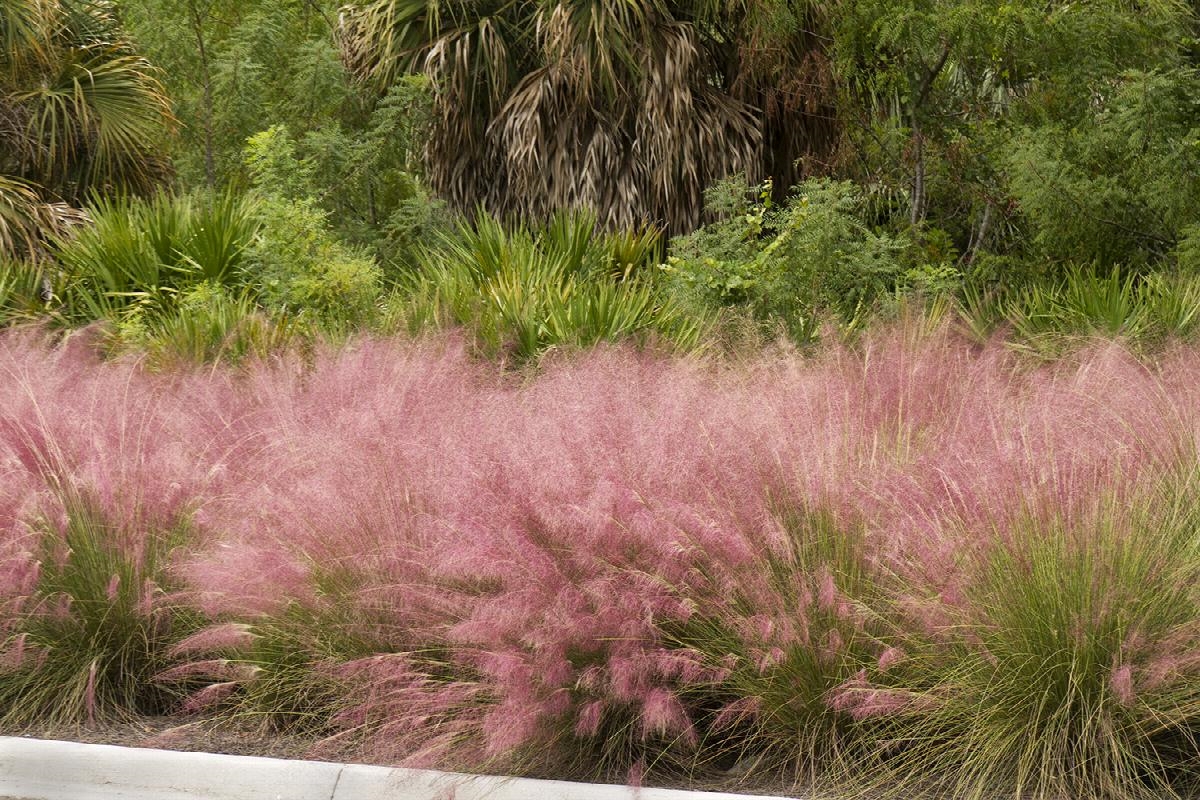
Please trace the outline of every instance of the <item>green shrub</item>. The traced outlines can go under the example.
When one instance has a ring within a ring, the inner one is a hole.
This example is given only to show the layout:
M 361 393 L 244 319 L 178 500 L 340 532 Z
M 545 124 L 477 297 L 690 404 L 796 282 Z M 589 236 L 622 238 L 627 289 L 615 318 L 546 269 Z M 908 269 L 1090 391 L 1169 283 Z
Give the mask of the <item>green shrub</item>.
M 246 274 L 266 306 L 274 312 L 299 317 L 309 316 L 328 329 L 343 330 L 372 320 L 381 291 L 382 272 L 367 250 L 348 245 L 337 238 L 331 226 L 329 215 L 313 197 L 316 164 L 298 154 L 297 146 L 285 127 L 275 126 L 250 138 L 244 154 L 256 188 L 265 198 L 261 211 L 262 227 L 247 255 Z
M 148 366 L 159 369 L 222 361 L 236 363 L 248 357 L 264 358 L 305 337 L 306 332 L 294 321 L 284 316 L 270 317 L 259 308 L 247 289 L 235 291 L 213 283 L 201 283 L 180 294 L 176 308 L 168 312 L 143 313 L 136 309 L 123 317 L 116 331 L 116 345 L 124 347 L 134 347 L 146 354 Z
M 593 217 L 581 213 L 557 215 L 544 229 L 507 228 L 498 220 L 481 214 L 473 227 L 462 226 L 455 237 L 445 239 L 440 247 L 426 251 L 398 314 L 411 329 L 457 325 L 469 328 L 485 352 L 509 354 L 519 361 L 530 359 L 552 347 L 561 345 L 582 346 L 634 336 L 654 336 L 679 348 L 697 347 L 705 324 L 703 318 L 693 318 L 659 291 L 645 272 L 657 253 L 657 236 L 648 230 L 600 235 Z
M 827 315 L 847 323 L 872 307 L 878 298 L 901 285 L 904 271 L 901 255 L 905 245 L 888 235 L 872 231 L 859 216 L 861 193 L 849 182 L 810 181 L 796 187 L 794 196 L 781 208 L 770 202 L 771 185 L 763 185 L 755 202 L 744 202 L 728 183 L 709 192 L 710 207 L 725 217 L 671 243 L 671 255 L 664 266 L 672 289 L 702 308 L 727 305 L 748 305 L 761 320 L 781 320 L 795 339 L 806 342 L 816 336 L 820 319 Z
M 1140 269 L 1161 261 L 1188 228 L 1200 219 L 1200 151 L 1197 147 L 1197 104 L 1200 100 L 1200 77 L 1193 69 L 1169 69 L 1161 71 L 1132 71 L 1113 78 L 1101 93 L 1093 93 L 1095 112 L 1068 125 L 1041 124 L 1021 130 L 1008 149 L 1006 160 L 1008 187 L 1030 227 L 1033 247 L 1046 259 L 1056 264 L 1095 263 L 1105 269 L 1120 265 Z
M 421 132 L 428 116 L 427 79 L 410 75 L 393 86 L 374 108 L 363 130 L 354 131 L 332 124 L 296 137 L 286 126 L 276 125 L 249 138 L 244 154 L 256 190 L 265 195 L 286 199 L 309 198 L 326 213 L 326 226 L 339 241 L 371 253 L 378 260 L 389 283 L 403 278 L 416 264 L 416 252 L 422 244 L 449 230 L 454 219 L 442 202 L 433 198 L 414 171 Z
M 263 201 L 261 208 L 262 226 L 246 254 L 244 271 L 247 281 L 256 288 L 265 306 L 275 314 L 286 314 L 299 318 L 310 316 L 327 328 L 340 331 L 370 321 L 381 293 L 381 271 L 369 254 L 338 242 L 328 229 L 326 215 L 310 200 L 289 200 L 273 197 Z

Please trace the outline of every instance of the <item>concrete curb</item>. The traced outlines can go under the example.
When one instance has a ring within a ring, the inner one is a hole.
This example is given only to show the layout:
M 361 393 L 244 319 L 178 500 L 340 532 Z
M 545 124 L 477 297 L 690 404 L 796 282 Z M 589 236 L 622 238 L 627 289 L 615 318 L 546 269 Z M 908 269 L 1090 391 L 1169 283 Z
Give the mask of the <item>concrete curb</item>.
M 0 736 L 0 800 L 242 800 L 783 800 L 778 798 L 720 793 L 657 789 L 483 776 L 370 766 L 132 748 Z

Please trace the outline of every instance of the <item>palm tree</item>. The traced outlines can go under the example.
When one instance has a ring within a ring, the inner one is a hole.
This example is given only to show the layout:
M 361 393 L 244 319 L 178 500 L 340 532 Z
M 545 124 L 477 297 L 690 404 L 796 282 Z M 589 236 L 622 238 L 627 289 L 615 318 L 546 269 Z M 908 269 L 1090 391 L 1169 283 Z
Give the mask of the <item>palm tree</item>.
M 110 2 L 103 0 L 0 0 L 0 254 L 29 254 L 46 231 L 54 231 L 79 218 L 78 206 L 94 190 L 144 191 L 161 180 L 167 168 L 156 152 L 171 115 L 167 98 L 152 66 L 135 52 L 121 30 Z
M 434 190 L 463 210 L 480 203 L 496 213 L 545 220 L 557 209 L 588 207 L 609 227 L 655 222 L 672 231 L 686 230 L 701 222 L 703 188 L 722 178 L 743 173 L 753 180 L 770 174 L 786 189 L 804 169 L 804 159 L 822 158 L 833 145 L 831 78 L 819 36 L 820 7 L 801 0 L 475 0 L 374 0 L 348 12 L 343 27 L 344 52 L 354 72 L 383 89 L 404 73 L 423 72 L 431 78 L 435 114 L 425 160 Z

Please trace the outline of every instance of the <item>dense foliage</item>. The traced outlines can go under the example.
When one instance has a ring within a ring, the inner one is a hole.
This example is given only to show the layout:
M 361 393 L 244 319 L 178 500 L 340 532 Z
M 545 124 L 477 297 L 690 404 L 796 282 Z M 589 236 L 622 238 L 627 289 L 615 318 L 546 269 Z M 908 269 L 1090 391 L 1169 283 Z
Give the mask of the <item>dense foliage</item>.
M 566 207 L 587 206 L 608 226 L 653 221 L 674 230 L 691 228 L 700 220 L 702 189 L 727 175 L 772 172 L 788 182 L 798 175 L 794 164 L 802 158 L 826 159 L 833 144 L 832 96 L 824 36 L 825 14 L 814 4 L 791 2 L 540 2 L 519 4 L 461 1 L 447 8 L 424 0 L 374 0 L 352 10 L 345 39 L 350 63 L 367 82 L 385 88 L 404 73 L 424 72 L 433 84 L 433 118 L 427 160 L 433 186 L 464 211 L 480 201 L 496 212 L 540 219 Z
M 595 320 L 489 292 L 463 275 L 493 273 L 485 258 L 456 270 L 430 267 L 479 220 L 497 220 L 518 239 L 566 214 L 595 219 L 596 234 L 636 238 L 652 228 L 671 237 L 632 282 L 591 271 L 574 277 L 575 292 L 619 295 L 624 317 L 683 314 L 725 343 L 751 319 L 758 331 L 807 343 L 832 330 L 856 331 L 913 295 L 957 303 L 981 336 L 1004 326 L 1043 353 L 1046 336 L 1097 330 L 1157 340 L 1190 332 L 1190 277 L 1198 263 L 1200 86 L 1194 9 L 1171 0 L 1102 4 L 901 0 L 821 4 L 797 0 L 759 0 L 728 5 L 545 2 L 511 5 L 380 0 L 342 7 L 328 0 L 187 0 L 181 10 L 160 0 L 77 2 L 7 4 L 0 92 L 6 159 L 0 166 L 0 314 L 8 320 L 108 318 L 130 332 L 130 299 L 159 295 L 181 276 L 134 286 L 80 281 L 70 255 L 71 224 L 95 216 L 98 236 L 117 236 L 116 213 L 138 213 L 123 195 L 153 188 L 203 204 L 228 195 L 255 209 L 256 231 L 236 248 L 245 263 L 199 304 L 235 326 L 238 316 L 312 335 L 424 327 L 422 320 L 471 329 L 486 351 L 511 353 L 514 335 L 536 349 L 595 341 Z M 1175 317 L 1146 324 L 1115 323 L 1110 279 Z M 1092 309 L 1107 305 L 1109 324 L 1081 325 L 1066 296 L 1082 292 Z M 501 319 L 524 318 L 525 333 L 501 333 L 478 300 L 490 295 Z M 514 267 L 528 277 L 537 271 L 535 248 L 527 248 Z M 183 251 L 155 256 L 172 274 Z M 215 340 L 195 352 L 226 352 Z M 144 348 L 155 337 L 124 337 Z

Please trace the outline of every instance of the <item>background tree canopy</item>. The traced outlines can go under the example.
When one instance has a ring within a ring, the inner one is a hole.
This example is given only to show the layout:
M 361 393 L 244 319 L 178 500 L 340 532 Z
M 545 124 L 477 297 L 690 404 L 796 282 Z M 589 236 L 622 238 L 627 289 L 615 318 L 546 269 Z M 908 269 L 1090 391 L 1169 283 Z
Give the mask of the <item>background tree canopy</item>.
M 135 217 L 146 212 L 180 220 L 236 194 L 255 224 L 229 226 L 237 270 L 226 272 L 244 307 L 279 314 L 345 315 L 334 330 L 410 314 L 412 292 L 430 292 L 438 319 L 493 319 L 427 284 L 477 272 L 480 264 L 446 263 L 470 251 L 471 228 L 499 223 L 532 234 L 566 215 L 632 239 L 664 237 L 620 270 L 589 270 L 587 280 L 631 281 L 622 292 L 661 290 L 652 308 L 683 301 L 700 317 L 729 306 L 807 341 L 831 316 L 849 327 L 906 293 L 948 293 L 977 310 L 982 328 L 1040 306 L 1020 293 L 1041 287 L 1051 299 L 1072 275 L 1100 292 L 1165 274 L 1172 281 L 1200 265 L 1200 40 L 1196 10 L 1177 0 L 1086 2 L 1015 0 L 367 0 L 347 6 L 333 0 L 6 0 L 0 7 L 0 247 L 7 257 L 50 256 L 58 270 L 0 265 L 0 301 L 29 317 L 102 284 L 112 296 L 65 315 L 75 320 L 103 307 L 124 316 L 177 306 L 179 254 L 197 252 L 195 241 L 139 242 Z M 158 254 L 131 274 L 171 278 L 141 288 L 72 273 L 70 222 L 127 212 L 130 220 L 98 219 L 112 252 Z M 500 316 L 530 324 L 530 297 L 505 290 L 491 302 L 516 304 Z M 123 196 L 160 190 L 180 199 L 145 212 Z M 532 273 L 505 261 L 494 274 L 523 287 Z M 309 243 L 284 258 L 277 250 L 297 239 Z M 613 319 L 579 306 L 579 318 Z M 485 292 L 468 280 L 454 292 Z
M 786 185 L 826 164 L 835 142 L 833 79 L 827 54 L 827 12 L 802 0 L 779 2 L 633 2 L 626 0 L 512 3 L 481 0 L 443 4 L 414 0 L 377 0 L 350 11 L 344 42 L 355 74 L 383 90 L 403 73 L 424 72 L 433 86 L 432 132 L 426 158 L 432 188 L 460 209 L 480 203 L 501 214 L 545 219 L 553 210 L 580 206 L 592 209 L 611 227 L 651 220 L 676 231 L 694 228 L 701 220 L 703 188 L 733 173 L 757 180 L 771 174 Z

